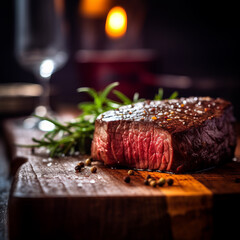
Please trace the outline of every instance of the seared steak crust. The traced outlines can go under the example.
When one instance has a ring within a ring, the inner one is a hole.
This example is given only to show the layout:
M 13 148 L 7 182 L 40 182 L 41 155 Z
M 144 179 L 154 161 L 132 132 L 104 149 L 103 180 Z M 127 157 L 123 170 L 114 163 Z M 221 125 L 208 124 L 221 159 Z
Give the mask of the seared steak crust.
M 147 101 L 126 106 L 121 107 L 115 110 L 107 112 L 99 116 L 95 123 L 95 131 L 91 150 L 92 156 L 94 159 L 103 161 L 106 165 L 115 166 L 122 166 L 140 169 L 144 169 L 165 171 L 177 173 L 188 172 L 209 168 L 230 160 L 234 155 L 234 151 L 236 144 L 236 137 L 233 124 L 234 120 L 231 103 L 222 99 L 214 99 L 207 97 L 192 97 L 188 98 L 181 98 L 177 100 L 153 101 Z

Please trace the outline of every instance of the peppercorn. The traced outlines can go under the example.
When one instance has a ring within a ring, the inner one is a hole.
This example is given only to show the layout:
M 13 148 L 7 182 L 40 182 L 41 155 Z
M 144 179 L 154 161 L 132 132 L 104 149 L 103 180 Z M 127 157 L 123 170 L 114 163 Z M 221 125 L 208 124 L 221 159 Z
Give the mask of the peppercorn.
M 83 166 L 84 168 L 84 163 L 83 162 L 79 162 L 78 165 L 79 166 L 82 168 Z
M 152 178 L 150 177 L 152 176 L 148 174 L 146 177 L 146 179 Z
M 90 166 L 91 164 L 91 159 L 89 158 L 87 158 L 85 162 L 86 166 Z
M 155 179 L 153 178 L 149 178 L 147 179 L 148 183 L 149 183 Z
M 125 176 L 123 179 L 126 183 L 130 183 L 130 179 L 131 180 L 129 176 Z
M 97 171 L 97 167 L 93 166 L 91 169 L 92 174 L 93 173 L 96 173 Z
M 145 179 L 144 182 L 145 185 L 149 185 L 149 183 L 147 179 Z
M 172 178 L 168 178 L 170 179 L 167 179 L 167 182 L 169 186 L 172 186 L 174 181 Z
M 76 172 L 80 172 L 81 171 L 81 167 L 82 166 L 79 165 L 75 166 L 75 170 Z
M 128 173 L 128 175 L 134 175 L 134 171 L 133 170 L 129 170 Z
M 163 186 L 165 183 L 165 178 L 161 177 L 157 182 L 157 183 L 159 186 Z
M 153 180 L 151 181 L 150 182 L 150 186 L 155 187 L 156 187 L 156 182 L 157 181 Z

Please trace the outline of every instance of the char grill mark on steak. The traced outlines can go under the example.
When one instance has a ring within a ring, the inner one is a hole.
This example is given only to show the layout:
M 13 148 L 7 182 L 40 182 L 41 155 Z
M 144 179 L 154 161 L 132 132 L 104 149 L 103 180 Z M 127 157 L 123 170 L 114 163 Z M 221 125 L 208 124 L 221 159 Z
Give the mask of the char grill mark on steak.
M 175 172 L 186 172 L 198 170 L 216 165 L 226 161 L 233 157 L 236 144 L 236 138 L 233 123 L 234 119 L 232 111 L 232 107 L 230 103 L 221 99 L 212 99 L 208 97 L 200 98 L 182 98 L 178 100 L 154 101 L 149 101 L 121 107 L 117 110 L 113 111 L 109 111 L 100 116 L 96 121 L 94 137 L 92 144 L 92 158 L 103 161 L 105 164 L 115 166 L 124 166 L 133 168 L 157 170 Z

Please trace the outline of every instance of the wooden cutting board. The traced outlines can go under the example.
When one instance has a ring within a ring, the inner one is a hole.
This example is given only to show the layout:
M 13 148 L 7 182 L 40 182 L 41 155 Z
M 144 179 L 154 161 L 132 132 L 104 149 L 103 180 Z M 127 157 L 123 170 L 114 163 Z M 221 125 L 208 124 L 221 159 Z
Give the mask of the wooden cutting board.
M 238 219 L 240 215 L 240 164 L 239 157 L 223 166 L 200 173 L 175 175 L 166 173 L 162 173 L 142 171 L 135 171 L 130 183 L 125 183 L 122 178 L 127 175 L 127 169 L 111 169 L 98 162 L 92 162 L 97 168 L 97 173 L 91 173 L 90 167 L 86 167 L 77 174 L 74 169 L 78 162 L 86 160 L 87 156 L 75 157 L 49 158 L 41 150 L 31 154 L 31 149 L 11 148 L 12 158 L 15 167 L 21 165 L 15 174 L 9 201 L 9 234 L 10 240 L 15 239 L 135 239 L 217 239 L 225 237 L 237 237 L 239 223 Z M 10 122 L 5 123 L 5 131 L 10 143 L 30 143 L 32 136 L 39 136 L 38 132 L 20 129 Z M 157 179 L 161 177 L 174 179 L 173 187 L 166 185 L 154 188 L 143 184 L 145 178 L 148 173 Z M 240 157 L 240 145 L 238 144 L 236 155 Z

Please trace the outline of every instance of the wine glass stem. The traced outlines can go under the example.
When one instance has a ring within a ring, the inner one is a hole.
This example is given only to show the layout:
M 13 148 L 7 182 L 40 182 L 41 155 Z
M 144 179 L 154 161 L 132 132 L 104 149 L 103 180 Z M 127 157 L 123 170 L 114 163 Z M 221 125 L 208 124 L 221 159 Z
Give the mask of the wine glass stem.
M 38 76 L 39 83 L 41 84 L 42 88 L 42 93 L 39 100 L 39 106 L 35 109 L 35 113 L 38 115 L 42 116 L 46 116 L 47 114 L 50 110 L 49 98 L 50 96 L 50 87 L 49 80 L 50 82 L 50 77 L 46 78 L 44 78 L 40 76 Z

